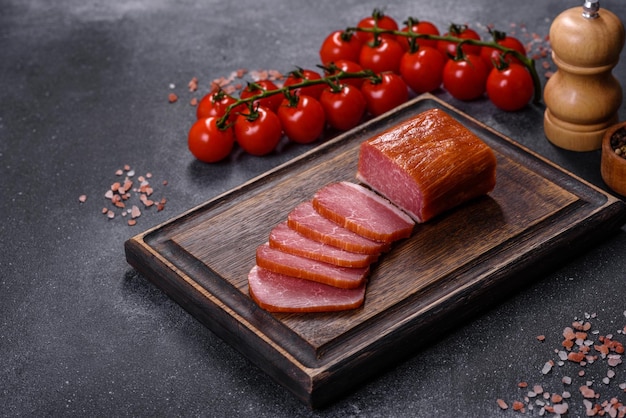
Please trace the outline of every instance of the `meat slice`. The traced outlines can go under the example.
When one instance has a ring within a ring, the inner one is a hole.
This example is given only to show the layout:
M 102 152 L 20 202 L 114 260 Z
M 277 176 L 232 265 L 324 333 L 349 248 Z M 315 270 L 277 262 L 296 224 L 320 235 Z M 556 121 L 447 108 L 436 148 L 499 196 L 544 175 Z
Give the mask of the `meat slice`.
M 312 201 L 313 206 L 321 215 L 358 234 L 370 239 L 389 243 L 402 238 L 406 238 L 411 235 L 415 222 L 408 215 L 374 192 L 360 185 L 345 181 L 327 184 L 316 192 Z
M 463 125 L 441 109 L 431 109 L 420 114 L 375 136 L 361 144 L 358 164 L 357 179 L 366 184 L 401 208 L 418 222 L 424 222 L 447 210 L 478 196 L 486 194 L 494 189 L 496 181 L 496 158 L 490 147 Z
M 304 279 L 297 278 L 273 272 L 255 265 L 248 274 L 249 291 L 251 298 L 262 308 L 271 312 L 323 312 L 338 311 L 358 308 L 363 304 L 365 296 L 365 282 L 355 289 L 344 289 Z
M 295 207 L 289 214 L 287 220 L 289 227 L 311 239 L 348 251 L 365 254 L 379 254 L 388 250 L 390 246 L 386 243 L 378 242 L 369 239 L 355 233 L 340 226 L 334 222 L 324 217 L 317 212 L 310 201 L 306 201 Z
M 369 268 L 355 268 L 341 267 L 330 264 L 283 252 L 277 249 L 270 247 L 267 243 L 257 247 L 256 258 L 256 264 L 261 267 L 274 272 L 298 278 L 310 280 L 341 288 L 356 288 L 360 286 L 364 283 L 369 272 Z
M 366 267 L 377 260 L 378 255 L 362 254 L 346 251 L 341 249 L 306 237 L 288 226 L 287 222 L 282 222 L 272 229 L 269 238 L 269 245 L 284 252 L 344 267 Z

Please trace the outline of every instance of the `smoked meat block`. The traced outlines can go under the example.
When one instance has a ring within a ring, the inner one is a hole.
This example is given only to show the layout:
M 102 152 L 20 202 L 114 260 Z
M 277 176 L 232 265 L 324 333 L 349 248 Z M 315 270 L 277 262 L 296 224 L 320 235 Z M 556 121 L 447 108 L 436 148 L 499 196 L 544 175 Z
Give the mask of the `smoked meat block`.
M 369 139 L 361 144 L 356 178 L 385 197 L 405 211 L 419 223 L 427 221 L 439 214 L 478 196 L 491 192 L 496 184 L 496 158 L 491 148 L 466 127 L 442 110 L 435 108 L 421 113 Z

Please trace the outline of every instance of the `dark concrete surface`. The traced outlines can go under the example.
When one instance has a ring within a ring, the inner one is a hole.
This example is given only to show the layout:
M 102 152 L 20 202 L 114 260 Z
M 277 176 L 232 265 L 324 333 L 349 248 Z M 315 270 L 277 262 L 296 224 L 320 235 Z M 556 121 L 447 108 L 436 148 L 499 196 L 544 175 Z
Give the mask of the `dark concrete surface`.
M 206 165 L 195 162 L 186 147 L 186 131 L 195 117 L 186 83 L 194 76 L 201 80 L 197 98 L 210 81 L 239 68 L 288 70 L 317 65 L 317 50 L 327 32 L 349 26 L 378 6 L 400 20 L 410 15 L 435 22 L 441 29 L 454 22 L 546 35 L 552 19 L 563 9 L 581 4 L 575 0 L 391 2 L 359 1 L 185 1 L 0 0 L 0 319 L 0 416 L 42 416 L 393 417 L 483 417 L 518 416 L 517 412 L 500 410 L 495 400 L 522 400 L 528 390 L 517 388 L 521 380 L 553 392 L 571 391 L 569 416 L 585 416 L 579 385 L 591 382 L 603 401 L 614 397 L 625 403 L 626 394 L 618 385 L 626 381 L 624 363 L 612 368 L 617 374 L 606 384 L 601 381 L 609 368 L 604 359 L 584 367 L 588 374 L 578 378 L 579 366 L 568 363 L 545 375 L 541 371 L 546 361 L 557 359 L 563 329 L 586 314 L 598 336 L 610 334 L 623 343 L 626 308 L 626 236 L 623 230 L 509 298 L 392 369 L 322 411 L 310 411 L 133 270 L 124 260 L 124 241 L 250 179 L 310 148 L 287 146 L 274 155 L 260 159 L 239 154 L 222 164 Z M 590 182 L 604 188 L 599 171 L 599 152 L 574 153 L 554 148 L 543 136 L 541 104 L 517 113 L 498 112 L 487 100 L 459 103 L 440 90 L 438 96 Z M 151 172 L 156 198 L 167 197 L 165 210 L 145 212 L 131 228 L 121 216 L 109 221 L 100 211 L 107 203 L 102 196 L 125 163 L 141 174 Z M 602 2 L 624 21 L 626 5 L 620 0 Z M 620 62 L 614 73 L 626 82 L 626 63 Z M 574 376 L 574 383 L 564 389 L 562 375 Z M 180 102 L 168 104 L 168 93 L 178 93 Z M 525 414 L 538 417 L 540 406 Z M 82 193 L 89 197 L 84 204 L 77 200 Z

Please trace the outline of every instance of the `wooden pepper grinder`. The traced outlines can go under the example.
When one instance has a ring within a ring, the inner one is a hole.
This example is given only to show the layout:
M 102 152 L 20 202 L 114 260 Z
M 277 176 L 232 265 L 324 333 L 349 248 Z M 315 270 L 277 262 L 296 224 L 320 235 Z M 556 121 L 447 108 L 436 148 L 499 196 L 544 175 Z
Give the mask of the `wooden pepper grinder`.
M 616 15 L 605 9 L 600 10 L 599 0 L 586 0 L 583 6 L 569 9 L 558 15 L 552 24 L 549 32 L 552 49 L 552 58 L 558 69 L 545 85 L 544 100 L 547 108 L 544 117 L 544 132 L 549 141 L 562 148 L 574 151 L 589 151 L 599 149 L 606 129 L 618 121 L 618 110 L 622 102 L 622 89 L 620 84 L 612 74 L 612 70 L 617 63 L 624 44 L 624 26 Z

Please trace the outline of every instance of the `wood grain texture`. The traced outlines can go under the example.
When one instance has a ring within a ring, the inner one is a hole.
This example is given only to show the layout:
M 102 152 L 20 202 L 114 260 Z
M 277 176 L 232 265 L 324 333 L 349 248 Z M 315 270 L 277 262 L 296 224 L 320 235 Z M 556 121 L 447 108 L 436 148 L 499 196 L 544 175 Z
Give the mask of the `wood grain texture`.
M 427 94 L 393 111 L 335 139 L 278 168 L 126 242 L 127 261 L 166 292 L 194 316 L 311 407 L 323 406 L 401 359 L 451 327 L 541 276 L 546 271 L 619 227 L 626 219 L 624 203 L 584 182 Z M 362 141 L 404 119 L 435 106 L 444 109 L 487 142 L 498 156 L 497 185 L 493 192 L 418 226 L 411 237 L 398 243 L 373 266 L 364 306 L 356 310 L 336 313 L 297 314 L 271 314 L 259 308 L 248 296 L 246 273 L 253 267 L 256 247 L 266 241 L 273 226 L 285 219 L 289 211 L 325 184 L 339 180 L 355 180 L 358 146 Z
M 622 196 L 626 196 L 626 158 L 620 155 L 617 155 L 611 143 L 611 137 L 619 130 L 626 127 L 626 122 L 621 122 L 610 127 L 605 133 L 602 141 L 601 162 L 601 175 L 605 183 L 615 192 Z
M 552 58 L 558 69 L 548 80 L 544 89 L 544 98 L 547 108 L 544 115 L 544 131 L 548 139 L 557 146 L 574 151 L 588 151 L 600 149 L 603 135 L 607 128 L 618 122 L 618 110 L 622 102 L 622 89 L 620 83 L 612 74 L 612 69 L 617 65 L 625 37 L 624 27 L 618 16 L 606 9 L 601 9 L 597 18 L 587 18 L 583 16 L 583 7 L 579 6 L 565 10 L 555 18 L 551 26 L 549 36 L 552 49 Z

